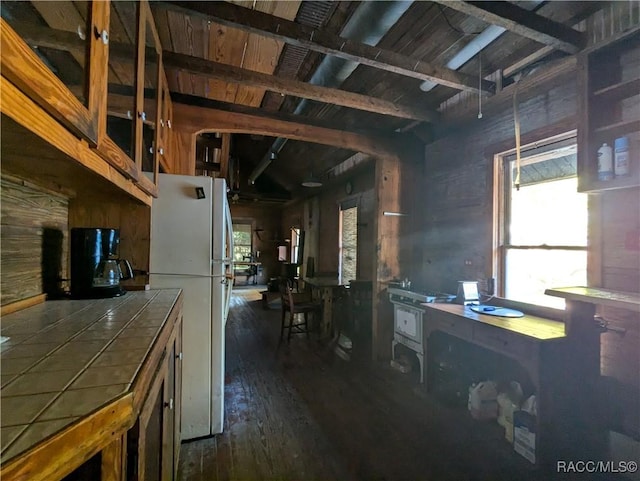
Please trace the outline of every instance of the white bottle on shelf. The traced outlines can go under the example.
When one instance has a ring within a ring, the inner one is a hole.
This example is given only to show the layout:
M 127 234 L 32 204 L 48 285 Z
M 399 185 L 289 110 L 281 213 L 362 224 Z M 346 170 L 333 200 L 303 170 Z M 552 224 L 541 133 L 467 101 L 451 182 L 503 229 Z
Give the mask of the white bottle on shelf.
M 601 147 L 597 150 L 598 170 L 598 180 L 603 181 L 607 181 L 612 179 L 614 175 L 613 158 L 612 148 L 606 143 L 603 143 Z
M 629 143 L 627 137 L 621 137 L 616 139 L 615 140 L 614 145 L 615 149 L 614 160 L 614 168 L 615 176 L 624 176 L 629 174 Z

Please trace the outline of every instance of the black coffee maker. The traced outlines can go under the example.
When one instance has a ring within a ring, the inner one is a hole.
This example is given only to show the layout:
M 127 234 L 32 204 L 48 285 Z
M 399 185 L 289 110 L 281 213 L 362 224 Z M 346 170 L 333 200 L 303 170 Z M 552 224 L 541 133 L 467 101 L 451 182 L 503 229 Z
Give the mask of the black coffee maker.
M 108 298 L 124 295 L 127 291 L 120 285 L 120 281 L 132 278 L 133 274 L 130 263 L 126 260 L 118 258 L 119 234 L 118 229 L 100 228 L 71 228 L 71 298 Z

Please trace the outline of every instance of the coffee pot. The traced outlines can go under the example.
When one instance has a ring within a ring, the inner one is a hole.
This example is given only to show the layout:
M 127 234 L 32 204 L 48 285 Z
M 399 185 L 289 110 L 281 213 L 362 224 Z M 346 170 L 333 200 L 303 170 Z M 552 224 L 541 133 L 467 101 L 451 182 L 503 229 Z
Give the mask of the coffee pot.
M 127 260 L 118 258 L 119 234 L 118 229 L 102 228 L 71 228 L 71 297 L 76 298 L 104 298 L 120 296 L 127 292 L 119 283 L 134 276 L 131 265 Z

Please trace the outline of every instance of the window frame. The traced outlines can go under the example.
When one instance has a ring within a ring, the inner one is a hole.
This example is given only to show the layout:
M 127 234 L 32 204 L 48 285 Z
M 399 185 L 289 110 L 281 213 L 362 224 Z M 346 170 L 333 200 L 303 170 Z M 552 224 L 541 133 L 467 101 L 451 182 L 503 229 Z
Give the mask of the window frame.
M 494 154 L 493 213 L 493 248 L 492 275 L 496 281 L 494 290 L 496 296 L 505 298 L 506 292 L 507 255 L 510 250 L 521 249 L 525 250 L 540 249 L 555 251 L 564 251 L 568 250 L 583 251 L 587 254 L 587 276 L 589 272 L 589 249 L 590 223 L 587 227 L 587 240 L 584 246 L 566 245 L 550 245 L 546 244 L 536 245 L 512 244 L 510 240 L 510 233 L 505 220 L 510 219 L 511 211 L 511 196 L 507 194 L 511 188 L 509 172 L 509 157 L 515 155 L 516 149 L 512 148 Z M 571 130 L 558 135 L 546 137 L 521 147 L 521 159 L 525 161 L 520 165 L 526 165 L 526 155 L 536 149 L 540 149 L 557 144 L 577 144 L 577 130 Z M 587 200 L 587 209 L 591 209 L 591 203 Z M 517 302 L 526 303 L 525 301 L 510 299 Z

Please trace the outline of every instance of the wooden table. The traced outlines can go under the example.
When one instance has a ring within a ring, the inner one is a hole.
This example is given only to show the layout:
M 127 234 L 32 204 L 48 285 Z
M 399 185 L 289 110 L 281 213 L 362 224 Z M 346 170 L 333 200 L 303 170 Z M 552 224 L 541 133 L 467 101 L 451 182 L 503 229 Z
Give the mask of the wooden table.
M 235 284 L 235 276 L 245 276 L 247 286 L 251 277 L 253 277 L 253 283 L 254 285 L 258 283 L 258 276 L 261 272 L 262 262 L 238 261 L 233 262 L 234 274 L 234 286 Z
M 333 334 L 333 309 L 334 303 L 337 297 L 336 292 L 340 289 L 346 287 L 339 282 L 338 278 L 330 277 L 309 277 L 303 278 L 304 284 L 311 286 L 312 296 L 314 300 L 320 300 L 322 304 L 322 317 L 319 328 L 320 337 L 331 337 Z

